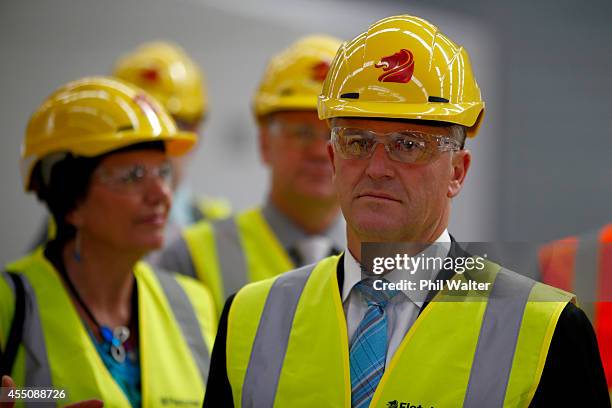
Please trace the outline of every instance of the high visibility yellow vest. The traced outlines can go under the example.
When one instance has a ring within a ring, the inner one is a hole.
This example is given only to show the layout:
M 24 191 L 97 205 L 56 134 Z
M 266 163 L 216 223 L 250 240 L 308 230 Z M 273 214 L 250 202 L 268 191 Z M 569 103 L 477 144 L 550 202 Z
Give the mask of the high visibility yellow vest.
M 492 264 L 487 264 L 487 268 L 478 275 L 478 281 L 493 282 L 490 292 L 479 296 L 467 292 L 463 298 L 441 291 L 419 316 L 404 338 L 385 371 L 371 402 L 371 407 L 419 406 L 440 408 L 449 407 L 527 407 L 537 388 L 557 321 L 566 304 L 574 298 L 571 294 L 536 282 Z M 345 317 L 339 291 L 336 271 L 339 257 L 329 257 L 314 266 L 301 268 L 275 278 L 247 285 L 236 295 L 229 313 L 227 337 L 227 371 L 236 407 L 351 407 L 349 345 Z M 465 281 L 467 273 L 453 278 Z
M 220 198 L 202 197 L 198 197 L 195 202 L 196 208 L 201 214 L 201 218 L 197 219 L 215 220 L 228 218 L 232 212 L 231 205 L 228 200 Z
M 202 406 L 210 354 L 216 328 L 212 297 L 202 285 L 190 278 L 153 271 L 147 264 L 139 262 L 134 271 L 138 294 L 139 351 L 140 355 L 142 406 L 146 407 L 159 406 Z M 98 353 L 57 272 L 40 249 L 5 268 L 20 274 L 25 282 L 27 305 L 23 337 L 12 373 L 18 387 L 49 387 L 66 390 L 68 399 L 62 403 L 71 403 L 87 399 L 101 399 L 108 407 L 130 407 L 128 399 L 109 373 Z M 0 278 L 0 347 L 5 348 L 9 328 L 14 312 L 14 293 L 7 279 Z
M 226 297 L 247 283 L 269 278 L 290 270 L 295 267 L 290 257 L 264 218 L 260 209 L 252 209 L 239 213 L 234 217 L 213 223 L 209 222 L 200 222 L 186 229 L 183 233 L 183 239 L 191 258 L 195 274 L 211 291 L 218 311 L 221 311 Z

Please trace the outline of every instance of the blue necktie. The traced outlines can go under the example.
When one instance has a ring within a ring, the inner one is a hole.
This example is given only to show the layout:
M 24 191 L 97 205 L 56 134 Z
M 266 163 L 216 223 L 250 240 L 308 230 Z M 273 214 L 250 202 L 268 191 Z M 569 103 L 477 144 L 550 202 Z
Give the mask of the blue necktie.
M 350 348 L 350 369 L 352 393 L 352 408 L 358 408 L 367 407 L 384 372 L 387 346 L 387 318 L 385 312 L 385 308 L 390 299 L 400 292 L 393 290 L 374 290 L 373 285 L 374 279 L 364 279 L 355 286 L 361 293 L 368 304 L 368 308 L 354 335 Z M 387 282 L 384 278 L 379 280 Z

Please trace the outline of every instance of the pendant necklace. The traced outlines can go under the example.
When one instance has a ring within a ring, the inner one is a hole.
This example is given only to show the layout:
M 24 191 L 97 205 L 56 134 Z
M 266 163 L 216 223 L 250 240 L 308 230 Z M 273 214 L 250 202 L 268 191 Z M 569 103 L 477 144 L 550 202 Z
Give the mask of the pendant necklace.
M 124 363 L 126 356 L 125 343 L 129 338 L 131 333 L 129 328 L 125 326 L 117 326 L 114 330 L 105 325 L 101 325 L 82 299 L 73 283 L 69 277 L 65 268 L 60 268 L 60 272 L 66 283 L 71 293 L 93 323 L 105 342 L 110 344 L 110 355 L 117 363 Z M 132 317 L 135 312 L 137 305 L 136 296 L 136 282 L 134 282 L 132 297 Z

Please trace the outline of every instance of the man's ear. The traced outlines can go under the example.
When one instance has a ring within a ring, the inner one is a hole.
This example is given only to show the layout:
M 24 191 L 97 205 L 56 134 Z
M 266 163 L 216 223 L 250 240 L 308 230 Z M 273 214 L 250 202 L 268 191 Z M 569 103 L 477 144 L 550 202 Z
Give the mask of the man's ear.
M 335 160 L 334 162 L 335 154 L 331 141 L 327 143 L 327 150 L 328 156 L 332 166 L 333 175 L 335 175 L 336 171 L 335 166 Z
M 471 152 L 465 149 L 452 153 L 451 164 L 451 177 L 448 188 L 447 195 L 448 198 L 453 198 L 457 196 L 461 190 L 471 163 Z
M 259 146 L 261 158 L 265 164 L 269 164 L 271 159 L 270 144 L 270 136 L 271 138 L 269 127 L 268 125 L 269 121 L 264 118 L 258 118 L 259 140 Z
M 335 163 L 334 158 L 335 160 L 335 154 L 331 140 L 327 143 L 327 148 L 328 156 L 331 162 L 333 173 L 334 176 L 336 172 Z M 334 119 L 327 119 L 326 122 L 331 133 L 331 130 L 334 124 Z

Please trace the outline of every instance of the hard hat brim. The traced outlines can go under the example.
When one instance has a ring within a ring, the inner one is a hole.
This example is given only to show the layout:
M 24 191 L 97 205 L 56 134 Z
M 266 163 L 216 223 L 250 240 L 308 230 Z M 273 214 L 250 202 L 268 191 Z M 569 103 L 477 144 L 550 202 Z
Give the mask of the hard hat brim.
M 152 137 L 150 133 L 126 132 L 114 139 L 109 139 L 109 135 L 100 135 L 100 137 L 92 138 L 86 141 L 82 141 L 77 145 L 71 148 L 71 151 L 76 154 L 88 157 L 107 153 L 130 145 L 147 142 L 163 141 L 166 147 L 166 153 L 171 156 L 180 156 L 188 152 L 197 143 L 197 137 L 195 133 L 186 131 L 181 131 L 171 134 L 160 134 Z
M 271 113 L 280 111 L 301 110 L 301 111 L 308 110 L 317 111 L 317 97 L 300 95 L 280 97 L 272 95 L 267 96 L 261 96 L 255 99 L 254 104 L 254 108 L 256 116 L 263 116 Z
M 30 186 L 31 174 L 36 163 L 43 158 L 38 152 L 48 152 L 47 154 L 57 153 L 65 151 L 69 151 L 73 154 L 88 157 L 93 157 L 108 153 L 121 148 L 140 143 L 160 141 L 165 143 L 166 153 L 170 156 L 180 156 L 185 154 L 191 150 L 197 142 L 197 136 L 195 133 L 186 131 L 180 131 L 170 134 L 163 133 L 153 136 L 149 133 L 131 132 L 122 132 L 118 134 L 101 134 L 91 137 L 86 140 L 79 139 L 77 144 L 68 139 L 64 139 L 59 143 L 53 143 L 57 140 L 51 140 L 46 144 L 41 143 L 24 155 L 21 161 L 21 166 L 23 174 L 24 190 L 29 192 Z M 69 150 L 66 146 L 70 146 Z
M 318 107 L 319 119 L 324 120 L 339 117 L 354 117 L 400 119 L 427 120 L 438 121 L 459 124 L 471 128 L 476 125 L 484 109 L 484 102 L 460 103 L 437 103 L 414 104 L 360 101 L 337 99 L 327 99 L 320 97 Z

